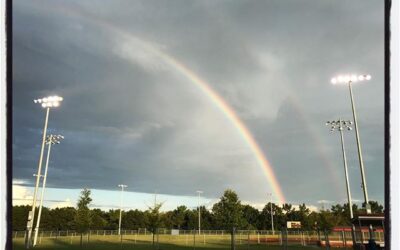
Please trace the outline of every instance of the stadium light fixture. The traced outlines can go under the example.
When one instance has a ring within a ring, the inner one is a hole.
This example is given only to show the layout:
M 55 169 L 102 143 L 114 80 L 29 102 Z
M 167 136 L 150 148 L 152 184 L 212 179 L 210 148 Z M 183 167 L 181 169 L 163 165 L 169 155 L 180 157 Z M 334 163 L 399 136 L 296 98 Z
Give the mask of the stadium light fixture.
M 43 177 L 43 181 L 42 186 L 40 203 L 39 208 L 37 221 L 35 229 L 34 239 L 33 242 L 33 246 L 37 246 L 37 241 L 40 225 L 41 216 L 43 204 L 44 195 L 46 184 L 48 168 L 49 161 L 51 149 L 51 145 L 55 144 L 59 144 L 62 139 L 64 139 L 65 138 L 61 135 L 54 135 L 50 134 L 50 135 L 46 137 L 46 144 L 48 145 L 47 160 L 46 158 L 45 172 Z
M 50 96 L 42 98 L 38 99 L 35 99 L 34 102 L 39 104 L 46 109 L 45 123 L 43 131 L 41 150 L 40 153 L 38 167 L 34 192 L 32 204 L 32 208 L 28 215 L 27 226 L 26 231 L 27 229 L 27 235 L 25 243 L 26 248 L 29 249 L 32 244 L 32 232 L 36 206 L 37 194 L 40 179 L 42 162 L 45 144 L 47 129 L 50 108 L 58 107 L 63 98 L 59 96 Z
M 356 82 L 360 82 L 367 81 L 371 80 L 371 75 L 367 74 L 358 75 L 356 74 L 349 74 L 345 75 L 340 75 L 331 79 L 331 84 L 348 84 L 350 95 L 354 124 L 358 153 L 359 163 L 361 175 L 363 193 L 366 206 L 366 210 L 367 214 L 371 214 L 371 208 L 369 202 L 365 173 L 361 147 L 357 118 L 356 110 L 354 100 L 352 88 L 352 84 Z

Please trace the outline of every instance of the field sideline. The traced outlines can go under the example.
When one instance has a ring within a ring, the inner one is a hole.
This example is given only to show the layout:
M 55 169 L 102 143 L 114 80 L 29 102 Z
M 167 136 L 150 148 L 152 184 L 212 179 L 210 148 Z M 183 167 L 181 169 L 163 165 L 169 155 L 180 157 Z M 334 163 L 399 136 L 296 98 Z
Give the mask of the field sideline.
M 230 242 L 231 240 L 229 235 L 202 236 L 193 237 L 193 235 L 181 235 L 177 236 L 171 235 L 158 235 L 158 245 L 157 242 L 157 237 L 155 237 L 155 246 L 152 245 L 152 235 L 124 235 L 121 242 L 121 237 L 117 235 L 107 236 L 102 236 L 92 235 L 88 240 L 88 236 L 83 236 L 83 248 L 80 247 L 80 236 L 64 236 L 56 238 L 48 238 L 48 237 L 39 239 L 39 244 L 34 249 L 68 249 L 72 250 L 76 249 L 107 250 L 133 249 L 144 250 L 151 249 L 170 250 L 175 249 L 180 250 L 197 248 L 202 250 L 221 249 L 230 249 Z M 236 237 L 236 249 L 241 250 L 252 249 L 256 250 L 260 249 L 269 249 L 273 250 L 284 249 L 284 246 L 270 243 L 253 241 L 248 242 L 246 238 Z M 13 240 L 13 250 L 24 250 L 24 238 L 18 238 Z M 316 249 L 324 249 L 317 246 L 288 245 L 287 249 L 297 249 L 301 250 Z M 334 248 L 337 249 L 350 249 L 348 248 Z

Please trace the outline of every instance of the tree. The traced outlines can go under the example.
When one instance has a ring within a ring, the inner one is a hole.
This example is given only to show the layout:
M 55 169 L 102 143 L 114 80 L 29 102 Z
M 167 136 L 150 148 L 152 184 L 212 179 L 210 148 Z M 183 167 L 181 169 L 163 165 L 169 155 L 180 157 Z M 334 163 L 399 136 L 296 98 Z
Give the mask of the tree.
M 91 212 L 91 229 L 102 229 L 106 226 L 107 222 L 104 218 L 104 213 L 102 210 L 98 209 L 93 209 Z
M 332 213 L 328 210 L 321 210 L 318 217 L 319 221 L 318 220 L 319 229 L 326 230 L 331 230 L 334 226 L 338 225 L 338 223 L 333 213 Z
M 31 206 L 23 205 L 19 206 L 13 206 L 12 213 L 12 229 L 16 231 L 21 231 L 25 229 L 26 225 L 26 220 L 25 220 L 28 216 L 29 211 L 31 211 Z
M 148 211 L 147 209 L 148 221 L 148 225 L 149 229 L 153 234 L 153 244 L 154 246 L 155 239 L 155 235 L 157 232 L 162 223 L 160 212 L 161 206 L 162 208 L 163 203 L 155 203 L 153 207 L 149 207 Z
M 87 232 L 90 227 L 91 221 L 91 216 L 89 206 L 92 200 L 90 197 L 91 192 L 90 190 L 85 188 L 81 191 L 81 195 L 79 198 L 77 205 L 77 209 L 75 217 L 75 221 L 76 227 L 77 232 L 81 234 L 80 243 L 81 247 L 82 245 L 82 237 L 83 233 Z
M 374 213 L 383 213 L 383 206 L 381 205 L 376 201 L 369 201 L 368 203 L 370 204 L 371 208 L 371 212 Z M 363 202 L 363 207 L 365 207 L 365 202 Z
M 44 223 L 42 228 L 53 229 L 59 230 L 74 229 L 75 225 L 74 224 L 74 218 L 76 214 L 76 209 L 72 207 L 65 207 L 61 208 L 57 208 L 53 209 L 48 212 L 48 216 L 46 216 L 46 213 L 42 214 L 43 222 L 47 222 L 46 224 Z M 42 212 L 45 211 L 44 209 Z M 48 227 L 45 226 L 48 225 Z
M 123 227 L 127 229 L 132 229 L 145 228 L 148 224 L 148 220 L 147 213 L 136 209 L 134 210 L 129 210 L 129 211 L 125 213 L 124 218 L 122 221 Z
M 245 221 L 244 225 L 245 224 L 247 229 L 254 229 L 258 228 L 259 220 L 258 222 L 260 212 L 255 208 L 249 205 L 244 205 L 242 206 L 243 216 Z
M 212 210 L 215 217 L 217 226 L 222 229 L 231 230 L 235 227 L 240 227 L 242 223 L 243 213 L 241 203 L 239 199 L 237 194 L 231 189 L 226 190 L 218 203 L 214 204 Z
M 119 219 L 119 208 L 118 210 L 110 209 L 107 215 L 107 229 L 114 230 L 118 229 Z M 125 220 L 125 216 L 124 215 L 124 219 L 123 222 Z
M 172 211 L 173 215 L 172 214 L 172 219 L 174 222 L 174 226 L 178 228 L 178 229 L 182 229 L 181 228 L 185 221 L 185 216 L 187 211 L 187 207 L 185 206 L 179 206 L 174 210 Z
M 311 229 L 312 227 L 312 223 L 309 221 L 310 209 L 306 207 L 306 206 L 304 203 L 299 205 L 299 209 L 293 213 L 295 213 L 295 219 L 301 222 L 303 230 L 304 229 Z
M 202 206 L 200 207 L 201 211 L 201 228 L 205 230 L 209 230 L 213 228 L 215 228 L 214 225 L 214 217 L 212 213 L 208 210 L 207 210 L 205 206 Z
M 274 223 L 274 229 L 277 230 L 281 230 L 281 229 L 286 227 L 286 216 L 283 212 L 283 209 L 277 205 L 273 203 L 272 204 L 273 215 Z M 261 212 L 259 218 L 259 229 L 271 229 L 272 224 L 271 221 L 271 204 L 269 201 L 264 207 Z

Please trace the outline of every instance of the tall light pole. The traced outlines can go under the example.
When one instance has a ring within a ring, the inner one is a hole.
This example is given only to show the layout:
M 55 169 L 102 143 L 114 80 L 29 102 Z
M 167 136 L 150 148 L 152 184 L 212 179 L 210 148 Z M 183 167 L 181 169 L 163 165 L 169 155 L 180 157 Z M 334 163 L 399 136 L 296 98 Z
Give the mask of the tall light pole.
M 36 246 L 37 242 L 37 240 L 40 224 L 42 210 L 44 195 L 45 188 L 46 184 L 48 168 L 49 161 L 51 149 L 51 145 L 54 144 L 59 144 L 60 140 L 64 138 L 62 135 L 54 135 L 50 134 L 46 139 L 46 144 L 48 144 L 48 149 L 45 168 L 45 173 L 43 179 L 41 194 L 40 204 L 39 207 L 37 223 L 36 224 L 34 237 L 33 246 Z
M 344 169 L 345 173 L 346 185 L 347 195 L 349 207 L 350 215 L 350 219 L 353 219 L 352 201 L 348 175 L 347 159 L 346 156 L 344 142 L 343 131 L 344 129 L 351 130 L 352 130 L 351 126 L 352 122 L 350 121 L 344 121 L 340 119 L 336 121 L 330 121 L 326 122 L 326 125 L 331 127 L 330 131 L 333 132 L 336 130 L 340 132 L 341 144 L 342 153 L 343 157 Z
M 198 193 L 198 232 L 199 236 L 201 232 L 201 212 L 200 201 L 200 197 L 201 193 L 202 193 L 204 192 L 199 190 L 195 192 Z
M 122 215 L 123 199 L 123 192 L 125 187 L 126 189 L 127 185 L 121 184 L 120 184 L 117 186 L 121 188 L 120 206 L 119 222 L 118 235 L 122 234 L 121 233 L 121 229 Z
M 352 84 L 358 82 L 367 81 L 371 80 L 371 75 L 359 75 L 353 74 L 351 75 L 341 75 L 331 79 L 331 84 L 348 84 L 350 95 L 354 124 L 356 135 L 357 146 L 358 150 L 359 164 L 361 173 L 362 185 L 367 214 L 371 214 L 371 209 L 368 196 L 367 185 L 365 177 L 365 173 L 362 155 L 360 139 L 358 128 L 357 118 L 355 105 L 353 95 L 352 88 Z
M 28 250 L 32 244 L 32 231 L 35 214 L 37 194 L 41 173 L 41 169 L 43 157 L 45 142 L 47 130 L 48 120 L 50 109 L 54 107 L 58 107 L 63 98 L 58 96 L 50 96 L 46 97 L 39 99 L 35 99 L 34 102 L 35 103 L 41 104 L 42 107 L 46 109 L 45 123 L 43 131 L 42 142 L 39 160 L 35 186 L 33 199 L 32 204 L 32 208 L 28 215 L 27 226 L 26 231 L 27 229 L 27 236 L 25 240 L 25 245 Z
M 273 235 L 274 235 L 274 224 L 273 213 L 272 198 L 272 193 L 268 193 L 268 195 L 270 198 L 270 205 L 271 221 L 271 227 Z

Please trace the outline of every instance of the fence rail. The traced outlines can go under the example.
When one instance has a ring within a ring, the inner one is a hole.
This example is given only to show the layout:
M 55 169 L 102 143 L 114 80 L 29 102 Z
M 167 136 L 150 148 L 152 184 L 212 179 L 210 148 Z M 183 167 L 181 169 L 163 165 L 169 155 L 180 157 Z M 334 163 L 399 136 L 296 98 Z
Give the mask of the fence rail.
M 304 246 L 309 245 L 347 247 L 353 246 L 352 233 L 347 231 L 324 232 L 320 231 L 303 231 L 299 230 L 295 231 L 247 230 L 237 230 L 232 236 L 230 231 L 224 230 L 192 230 L 182 230 L 158 229 L 156 234 L 157 242 L 161 237 L 161 241 L 174 239 L 180 241 L 185 241 L 187 246 L 191 241 L 196 242 L 211 243 L 217 240 L 224 240 L 228 242 L 233 242 L 238 245 L 251 244 L 291 245 L 300 245 Z M 82 235 L 88 239 L 92 237 L 97 238 L 113 236 L 117 239 L 121 238 L 131 238 L 135 240 L 140 237 L 150 241 L 153 235 L 150 230 L 144 228 L 140 228 L 135 230 L 121 230 L 121 235 L 118 235 L 118 230 L 91 230 Z M 65 230 L 61 231 L 39 231 L 39 242 L 47 238 L 65 238 L 70 237 L 71 240 L 80 234 L 73 230 Z M 355 234 L 356 243 L 367 243 L 370 236 L 368 232 L 363 232 L 357 231 Z M 374 238 L 379 245 L 384 245 L 384 232 L 374 232 Z M 13 239 L 25 238 L 27 232 L 23 231 L 13 231 Z

